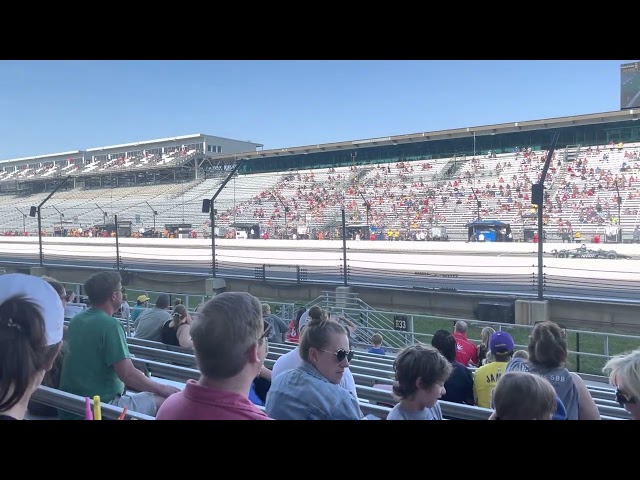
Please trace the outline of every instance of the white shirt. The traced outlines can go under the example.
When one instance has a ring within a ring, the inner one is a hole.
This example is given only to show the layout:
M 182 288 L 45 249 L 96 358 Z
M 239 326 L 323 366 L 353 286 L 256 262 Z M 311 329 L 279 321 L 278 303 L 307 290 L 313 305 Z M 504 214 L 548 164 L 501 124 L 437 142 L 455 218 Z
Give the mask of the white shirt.
M 286 371 L 296 368 L 302 364 L 302 359 L 299 353 L 299 347 L 295 347 L 294 349 L 278 358 L 275 363 L 272 369 L 272 381 L 280 374 Z M 345 368 L 344 373 L 339 385 L 340 386 L 350 392 L 354 398 L 358 399 L 355 382 L 352 374 L 349 368 Z
M 123 301 L 121 305 L 122 312 L 121 317 L 121 318 L 125 320 L 130 318 L 130 307 L 127 302 Z

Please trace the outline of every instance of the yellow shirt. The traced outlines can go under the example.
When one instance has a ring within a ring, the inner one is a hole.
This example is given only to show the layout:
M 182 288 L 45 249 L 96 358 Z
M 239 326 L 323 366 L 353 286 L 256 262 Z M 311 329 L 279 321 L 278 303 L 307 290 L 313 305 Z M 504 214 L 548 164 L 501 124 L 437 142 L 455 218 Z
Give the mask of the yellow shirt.
M 486 408 L 491 408 L 491 397 L 493 389 L 500 378 L 508 362 L 491 362 L 479 368 L 475 371 L 473 388 L 476 405 Z

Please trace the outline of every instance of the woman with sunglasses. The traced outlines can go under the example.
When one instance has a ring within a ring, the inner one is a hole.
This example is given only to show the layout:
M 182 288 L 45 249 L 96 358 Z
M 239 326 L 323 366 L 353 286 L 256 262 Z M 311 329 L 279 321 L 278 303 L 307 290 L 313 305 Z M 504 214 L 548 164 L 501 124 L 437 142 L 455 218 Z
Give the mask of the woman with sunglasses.
M 298 344 L 296 347 L 278 358 L 274 364 L 272 370 L 272 379 L 274 379 L 282 373 L 288 370 L 296 368 L 302 364 L 302 358 L 300 354 L 300 348 Z M 301 314 L 296 327 L 300 336 L 301 333 L 312 319 L 324 320 L 331 319 L 320 306 L 314 304 L 310 309 L 303 312 Z M 351 393 L 354 398 L 358 399 L 354 378 L 349 368 L 346 368 L 339 385 Z M 346 331 L 348 336 L 350 331 Z
M 357 399 L 339 385 L 345 371 L 354 355 L 354 351 L 350 350 L 346 330 L 338 323 L 330 320 L 315 318 L 305 324 L 300 340 L 299 351 L 303 363 L 294 369 L 286 371 L 275 378 L 267 395 L 265 409 L 268 416 L 278 420 L 358 420 L 362 418 Z
M 604 372 L 609 374 L 610 382 L 612 385 L 617 387 L 616 394 L 616 399 L 620 405 L 630 413 L 633 420 L 640 420 L 640 348 L 628 353 L 619 355 L 612 358 L 607 362 L 603 369 Z

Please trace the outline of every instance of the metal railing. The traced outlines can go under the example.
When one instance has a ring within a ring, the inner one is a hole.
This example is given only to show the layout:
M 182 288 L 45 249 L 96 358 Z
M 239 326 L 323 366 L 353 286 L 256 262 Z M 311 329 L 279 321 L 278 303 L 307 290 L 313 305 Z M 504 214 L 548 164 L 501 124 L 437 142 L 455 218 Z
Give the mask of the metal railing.
M 354 336 L 357 344 L 368 345 L 374 333 L 380 333 L 384 339 L 383 347 L 393 351 L 418 342 L 429 343 L 436 330 L 442 328 L 452 331 L 456 321 L 463 320 L 470 326 L 470 341 L 480 342 L 479 337 L 473 337 L 474 333 L 488 326 L 498 330 L 510 331 L 518 348 L 526 349 L 532 326 L 495 322 L 489 322 L 471 319 L 381 310 L 373 308 L 360 299 L 358 294 L 329 291 L 324 291 L 319 297 L 305 304 L 306 308 L 317 304 L 330 313 L 343 315 L 358 326 Z M 597 332 L 574 329 L 566 329 L 570 369 L 580 373 L 591 373 L 600 374 L 605 362 L 615 355 L 637 348 L 640 344 L 640 335 Z M 261 299 L 261 301 L 270 304 L 274 313 L 287 321 L 295 317 L 296 303 L 292 301 Z M 173 298 L 181 297 L 186 306 L 192 303 L 200 304 L 208 298 L 204 295 L 199 295 L 146 290 L 138 290 L 151 297 L 166 293 Z M 131 323 L 128 319 L 122 321 L 127 333 L 131 331 Z M 79 295 L 81 284 L 66 283 L 67 286 L 72 286 Z M 190 312 L 194 312 L 193 308 L 189 308 Z M 399 326 L 406 329 L 399 330 Z
M 41 404 L 60 409 L 84 417 L 85 413 L 85 398 L 77 395 L 41 385 L 37 389 L 31 396 L 31 400 Z M 123 413 L 123 408 L 101 402 L 102 419 L 115 420 Z M 125 413 L 124 419 L 129 420 L 154 420 L 154 417 L 131 411 Z
M 219 246 L 216 255 L 217 275 L 223 278 L 294 284 L 318 284 L 356 286 L 473 294 L 516 295 L 522 298 L 537 298 L 538 285 L 542 282 L 544 298 L 572 300 L 577 299 L 610 303 L 640 304 L 640 272 L 626 265 L 633 260 L 618 259 L 615 263 L 599 260 L 605 268 L 553 263 L 543 265 L 543 278 L 536 272 L 540 263 L 528 257 L 530 251 L 520 252 L 521 257 L 506 264 L 498 259 L 488 259 L 482 254 L 471 266 L 450 254 L 447 266 L 422 255 L 414 255 L 406 260 L 397 252 L 388 248 L 390 242 L 357 242 L 368 247 L 386 246 L 374 260 L 371 251 L 357 247 L 354 241 L 345 242 L 341 248 L 336 244 L 319 247 L 300 241 L 288 256 L 267 261 L 261 250 L 272 243 L 247 244 L 246 251 L 237 251 L 237 246 L 224 250 Z M 142 279 L 145 273 L 164 274 L 180 274 L 204 278 L 211 276 L 211 272 L 204 262 L 209 255 L 203 255 L 201 246 L 194 249 L 186 243 L 168 241 L 169 248 L 176 250 L 171 258 L 176 264 L 149 265 L 149 260 L 158 258 L 151 252 L 131 245 L 119 249 L 125 263 L 119 267 L 124 278 L 134 274 Z M 118 262 L 104 258 L 104 251 L 111 249 L 111 243 L 92 243 L 89 238 L 86 244 L 75 245 L 53 244 L 47 246 L 47 255 L 57 260 L 52 264 L 59 268 L 66 268 L 95 270 L 98 262 L 105 268 L 118 268 Z M 15 262 L 13 257 L 3 261 L 7 264 L 35 264 L 27 261 L 27 256 L 32 254 L 31 243 L 20 242 L 12 247 L 13 253 L 25 260 Z M 402 242 L 402 251 L 409 255 L 423 251 L 420 247 L 414 252 L 412 246 L 417 242 Z M 91 265 L 78 265 L 75 249 L 81 249 Z M 184 264 L 196 258 L 193 268 L 185 269 Z M 275 244 L 275 251 L 283 247 Z M 255 247 L 256 253 L 250 253 Z
M 133 288 L 127 292 L 134 292 L 140 295 L 145 295 L 153 299 L 162 294 L 168 294 L 171 302 L 179 297 L 190 313 L 195 313 L 198 306 L 203 304 L 211 298 L 206 295 L 200 294 L 178 293 L 172 292 Z M 272 313 L 279 316 L 287 321 L 295 316 L 296 308 L 295 302 L 285 301 L 275 299 L 261 298 L 261 303 L 268 303 L 272 308 Z M 83 290 L 83 283 L 64 282 L 66 289 L 74 292 L 77 298 L 81 297 Z M 132 309 L 136 304 L 136 298 L 128 298 L 127 302 Z M 128 333 L 130 329 L 130 322 L 125 326 Z
M 485 327 L 508 331 L 514 338 L 516 349 L 527 349 L 528 338 L 533 326 L 429 315 L 374 309 L 359 298 L 355 293 L 343 294 L 332 292 L 324 292 L 307 306 L 318 304 L 328 312 L 343 313 L 358 325 L 358 338 L 365 339 L 363 343 L 368 344 L 373 333 L 380 333 L 384 339 L 383 347 L 398 349 L 416 342 L 429 343 L 436 330 L 444 328 L 452 332 L 456 321 L 463 320 L 470 326 L 470 334 Z M 640 347 L 640 339 L 638 335 L 597 332 L 573 329 L 565 329 L 569 348 L 568 350 L 571 369 L 579 373 L 601 373 L 601 369 L 605 362 L 613 356 Z M 398 317 L 405 320 L 406 331 L 399 331 L 396 324 Z M 585 368 L 585 363 L 600 366 L 589 368 Z M 416 324 L 422 325 L 422 331 L 416 331 Z M 469 338 L 479 344 L 480 338 Z

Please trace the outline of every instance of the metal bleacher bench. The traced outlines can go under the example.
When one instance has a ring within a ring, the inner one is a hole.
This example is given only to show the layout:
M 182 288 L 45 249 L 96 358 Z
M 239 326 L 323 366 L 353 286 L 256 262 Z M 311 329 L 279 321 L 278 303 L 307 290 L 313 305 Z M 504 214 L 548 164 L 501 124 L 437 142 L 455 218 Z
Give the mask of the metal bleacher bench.
M 80 415 L 84 418 L 85 410 L 85 398 L 83 397 L 45 386 L 39 386 L 37 390 L 31 395 L 31 400 L 49 406 Z M 118 407 L 101 402 L 102 419 L 115 420 L 121 415 L 123 408 Z M 154 417 L 130 411 L 126 411 L 124 420 L 154 420 Z M 40 417 L 28 414 L 27 419 L 41 419 L 54 420 L 58 417 Z
M 189 379 L 199 379 L 200 373 L 196 367 L 195 357 L 192 350 L 169 346 L 161 343 L 127 337 L 127 342 L 133 356 L 132 361 L 136 367 L 146 372 L 156 380 L 174 384 L 180 387 Z M 393 369 L 390 360 L 371 354 L 363 354 L 359 352 L 350 367 L 353 373 L 362 413 L 385 419 L 391 409 L 386 405 L 395 405 L 396 400 L 390 391 L 372 387 L 377 384 L 389 385 L 393 383 Z M 32 396 L 34 401 L 84 416 L 85 398 L 46 387 L 40 386 Z M 600 386 L 588 385 L 588 387 L 598 407 L 602 419 L 618 420 L 630 418 L 628 412 L 619 406 L 615 400 L 614 390 L 604 385 Z M 491 410 L 475 406 L 439 401 L 445 418 L 471 420 L 486 420 L 491 414 Z M 265 364 L 269 369 L 281 355 L 291 350 L 295 346 L 284 344 L 270 344 Z M 115 419 L 123 412 L 121 408 L 102 403 L 103 419 Z M 133 412 L 126 412 L 126 419 L 153 420 L 151 417 Z M 40 417 L 31 416 L 34 420 Z
M 166 345 L 146 340 L 127 338 L 131 353 L 137 356 L 131 360 L 140 368 L 146 368 L 152 376 L 185 383 L 189 378 L 198 379 L 200 375 L 196 367 L 195 356 L 187 350 L 173 351 L 174 347 L 169 350 Z M 391 392 L 372 387 L 377 384 L 393 384 L 393 372 L 390 365 L 374 368 L 360 365 L 372 365 L 376 362 L 369 362 L 369 358 L 361 360 L 358 354 L 350 366 L 354 378 L 363 413 L 371 413 L 378 416 L 388 413 L 389 408 L 378 405 L 376 403 L 395 405 L 396 401 Z M 603 419 L 630 419 L 630 414 L 616 403 L 613 389 L 605 387 L 592 387 L 590 389 Z M 488 418 L 493 410 L 473 406 L 442 401 L 440 403 L 444 416 L 449 418 L 472 419 L 479 420 Z M 291 350 L 290 348 L 282 348 L 283 344 L 270 344 L 265 364 L 270 369 L 281 354 Z M 152 348 L 156 344 L 160 348 Z

